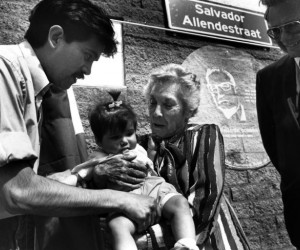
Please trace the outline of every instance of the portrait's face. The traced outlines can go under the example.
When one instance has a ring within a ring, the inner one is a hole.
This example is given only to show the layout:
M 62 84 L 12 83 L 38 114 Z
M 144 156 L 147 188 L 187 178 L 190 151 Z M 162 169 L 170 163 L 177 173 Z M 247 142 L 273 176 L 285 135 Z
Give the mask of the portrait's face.
M 275 26 L 274 32 L 277 36 L 275 40 L 277 41 L 280 47 L 292 57 L 300 57 L 300 23 L 292 21 L 300 21 L 300 0 L 291 0 L 289 1 L 284 1 L 269 8 L 268 16 L 268 20 L 269 28 L 274 28 Z
M 183 109 L 183 104 L 181 100 L 177 84 L 167 83 L 169 84 L 162 84 L 154 85 L 150 93 L 149 106 L 149 111 L 152 134 L 159 137 L 164 138 L 168 138 L 182 131 L 186 125 L 187 121 L 185 113 Z
M 122 132 L 113 132 L 115 133 L 110 132 L 106 133 L 103 137 L 101 141 L 98 142 L 99 146 L 101 146 L 106 153 L 111 154 L 118 154 L 123 152 L 126 150 L 130 150 L 135 148 L 137 143 L 136 135 L 133 123 L 128 121 L 126 129 Z
M 101 45 L 96 37 L 93 37 L 88 40 L 80 42 L 78 41 L 74 41 L 70 43 L 66 43 L 64 39 L 61 39 L 54 50 L 51 56 L 51 63 L 48 63 L 45 69 L 44 69 L 50 81 L 60 89 L 67 89 L 79 79 L 84 77 L 84 75 L 88 75 L 91 73 L 91 69 L 93 62 L 98 60 L 103 50 L 103 46 Z
M 235 82 L 233 78 L 229 72 L 223 70 L 217 69 L 208 69 L 206 75 L 207 87 L 217 108 L 222 112 L 227 119 L 231 118 L 237 111 L 239 107 L 239 100 L 236 94 L 236 87 Z

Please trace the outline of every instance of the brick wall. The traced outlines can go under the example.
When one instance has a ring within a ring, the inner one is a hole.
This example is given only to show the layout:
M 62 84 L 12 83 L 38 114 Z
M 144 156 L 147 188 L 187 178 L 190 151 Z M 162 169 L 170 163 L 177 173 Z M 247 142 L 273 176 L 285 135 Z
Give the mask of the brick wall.
M 128 88 L 126 98 L 137 111 L 139 118 L 139 134 L 144 134 L 150 131 L 148 121 L 147 109 L 142 96 L 142 89 L 146 82 L 148 74 L 154 67 L 168 63 L 182 63 L 193 51 L 206 45 L 217 46 L 227 46 L 250 54 L 259 65 L 266 65 L 282 56 L 281 51 L 274 49 L 266 49 L 253 46 L 227 42 L 193 36 L 175 34 L 155 29 L 128 24 L 123 24 L 123 30 L 125 65 L 125 81 Z M 237 171 L 228 169 L 226 173 L 226 186 L 225 190 L 238 216 L 254 250 L 294 249 L 290 244 L 284 224 L 280 189 L 279 188 L 280 177 L 272 165 L 258 170 Z M 95 3 L 102 2 L 107 11 L 113 16 L 131 22 L 162 27 L 166 27 L 166 18 L 163 0 L 102 0 Z M 11 44 L 20 42 L 28 24 L 27 19 L 29 11 L 38 1 L 34 0 L 0 0 L 0 44 Z M 75 90 L 76 95 L 87 136 L 89 145 L 93 146 L 90 136 L 86 119 L 87 106 L 92 95 L 96 95 L 97 91 L 86 95 L 80 95 L 81 91 Z

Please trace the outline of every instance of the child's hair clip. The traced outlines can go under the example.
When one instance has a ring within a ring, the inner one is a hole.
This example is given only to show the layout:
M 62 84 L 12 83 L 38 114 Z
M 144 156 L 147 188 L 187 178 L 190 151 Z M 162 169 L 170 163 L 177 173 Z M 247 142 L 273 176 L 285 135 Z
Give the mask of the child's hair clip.
M 113 109 L 111 108 L 119 107 L 122 103 L 122 101 L 115 101 L 113 102 L 109 104 L 108 103 L 108 108 Z
M 108 108 L 111 109 L 118 107 L 120 107 L 120 106 L 122 103 L 121 99 L 120 101 L 117 101 L 117 100 L 121 93 L 121 91 L 109 91 L 108 93 L 112 96 L 113 100 L 113 102 L 108 104 Z

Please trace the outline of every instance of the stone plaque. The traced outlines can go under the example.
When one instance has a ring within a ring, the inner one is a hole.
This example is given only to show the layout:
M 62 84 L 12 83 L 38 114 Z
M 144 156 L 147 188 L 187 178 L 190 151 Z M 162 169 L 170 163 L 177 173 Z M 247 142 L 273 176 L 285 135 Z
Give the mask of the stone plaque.
M 214 123 L 219 126 L 223 135 L 225 144 L 226 162 L 226 166 L 241 168 L 255 168 L 263 166 L 270 161 L 263 147 L 258 126 L 256 108 L 256 94 L 255 90 L 256 74 L 257 70 L 262 66 L 248 53 L 229 47 L 219 47 L 205 46 L 191 53 L 183 63 L 184 67 L 196 74 L 201 83 L 201 99 L 198 114 L 190 121 L 198 123 Z

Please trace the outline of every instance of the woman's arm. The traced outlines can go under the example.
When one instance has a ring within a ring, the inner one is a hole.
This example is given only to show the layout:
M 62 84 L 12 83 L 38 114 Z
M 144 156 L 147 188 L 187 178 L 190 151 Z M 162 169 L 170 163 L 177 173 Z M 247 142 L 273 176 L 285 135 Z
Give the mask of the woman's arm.
M 102 188 L 106 185 L 108 181 L 120 187 L 120 190 L 124 190 L 129 191 L 138 188 L 144 180 L 147 175 L 147 167 L 143 164 L 133 161 L 136 156 L 128 155 L 120 155 L 111 158 L 107 161 L 97 165 L 93 171 L 93 181 L 97 188 Z
M 66 184 L 73 186 L 77 186 L 80 180 L 85 183 L 89 183 L 88 187 L 99 189 L 103 189 L 107 188 L 108 181 L 109 181 L 123 188 L 120 190 L 128 189 L 128 191 L 138 188 L 143 181 L 146 176 L 147 171 L 147 167 L 145 161 L 139 157 L 140 160 L 136 160 L 136 153 L 122 155 L 122 154 L 115 155 L 111 156 L 106 155 L 102 155 L 98 152 L 91 155 L 87 161 L 75 166 L 72 170 L 68 170 L 61 172 L 54 173 L 47 176 L 47 178 Z M 92 179 L 92 185 L 90 180 Z
M 197 234 L 208 228 L 211 228 L 214 217 L 218 215 L 218 211 L 220 206 L 220 200 L 223 193 L 225 161 L 224 144 L 222 135 L 218 126 L 213 124 L 211 125 L 197 125 L 187 131 L 185 140 L 187 145 L 187 157 L 189 164 L 189 188 L 188 199 L 193 208 L 196 218 Z

